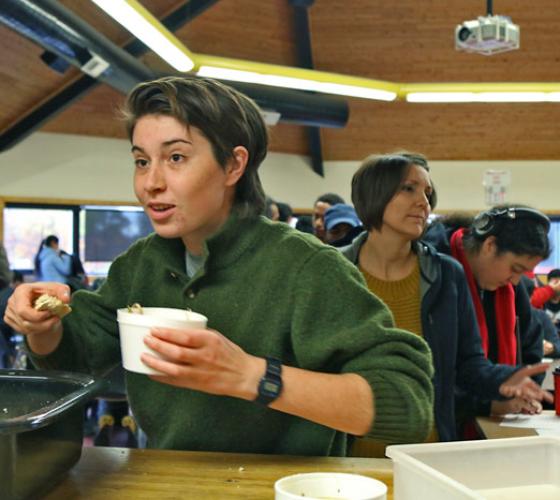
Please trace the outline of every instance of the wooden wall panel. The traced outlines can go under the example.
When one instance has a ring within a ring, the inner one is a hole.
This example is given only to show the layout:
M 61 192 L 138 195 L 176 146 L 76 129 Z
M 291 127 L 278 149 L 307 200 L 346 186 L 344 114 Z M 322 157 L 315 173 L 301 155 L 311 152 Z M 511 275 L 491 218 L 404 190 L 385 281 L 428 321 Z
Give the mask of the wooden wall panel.
M 560 0 L 541 0 L 535 3 L 522 0 L 494 1 L 494 13 L 509 15 L 521 28 L 521 50 L 489 57 L 458 52 L 454 48 L 453 35 L 456 24 L 485 13 L 486 3 L 482 0 L 400 0 L 396 2 L 377 0 L 318 0 L 309 10 L 314 61 L 317 69 L 400 82 L 560 81 Z M 471 104 L 441 105 L 394 103 L 350 99 L 350 121 L 345 129 L 322 129 L 324 160 L 358 160 L 372 152 L 406 148 L 423 152 L 435 160 L 485 160 L 560 159 L 560 103 L 540 104 Z M 222 0 L 178 31 L 178 36 L 195 52 L 288 65 L 296 63 L 293 12 L 288 0 Z M 73 67 L 63 76 L 46 67 L 39 59 L 42 49 L 7 28 L 0 26 L 0 110 L 0 133 L 55 92 L 80 75 Z M 122 126 L 115 118 L 115 109 L 123 97 L 103 84 L 43 127 L 47 131 L 123 138 Z M 90 0 L 61 0 L 64 4 L 117 44 L 123 44 L 131 35 L 101 12 Z M 304 127 L 281 125 L 271 129 L 271 151 L 308 154 Z M 184 1 L 177 0 L 143 0 L 143 5 L 160 17 Z M 157 70 L 167 68 L 156 55 L 149 54 L 142 59 Z
M 324 156 L 330 160 L 361 159 L 372 153 L 388 152 L 402 148 L 424 153 L 432 160 L 537 160 L 560 159 L 560 104 L 539 103 L 514 105 L 497 103 L 457 104 L 417 104 L 398 102 L 373 104 L 353 98 L 350 109 L 351 119 L 347 127 L 337 130 L 322 129 Z

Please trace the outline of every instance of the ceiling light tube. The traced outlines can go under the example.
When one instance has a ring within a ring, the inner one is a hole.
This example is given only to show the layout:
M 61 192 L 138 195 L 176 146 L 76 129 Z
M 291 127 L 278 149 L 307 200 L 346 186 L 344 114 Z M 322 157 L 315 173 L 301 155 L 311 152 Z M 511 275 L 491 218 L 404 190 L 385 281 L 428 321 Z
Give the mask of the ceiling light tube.
M 212 78 L 295 89 L 386 101 L 392 101 L 397 98 L 399 85 L 394 83 L 313 70 L 218 57 L 198 54 L 196 60 L 199 65 L 196 71 L 198 75 Z
M 497 102 L 515 102 L 519 103 L 550 102 L 560 102 L 560 83 L 554 83 L 440 83 L 433 84 L 402 84 L 400 91 L 400 95 L 405 97 L 408 102 L 422 103 Z
M 190 71 L 195 65 L 192 55 L 185 46 L 146 9 L 137 0 L 91 0 L 98 6 L 140 40 L 174 68 L 178 71 L 183 72 Z

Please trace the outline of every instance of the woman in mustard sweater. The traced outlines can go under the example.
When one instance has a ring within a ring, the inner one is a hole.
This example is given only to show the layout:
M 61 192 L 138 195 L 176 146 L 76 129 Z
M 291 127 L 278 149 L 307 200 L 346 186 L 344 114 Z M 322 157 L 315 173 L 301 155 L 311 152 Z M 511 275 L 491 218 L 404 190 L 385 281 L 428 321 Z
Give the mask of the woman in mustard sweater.
M 366 230 L 354 240 L 352 244 L 342 249 L 344 255 L 356 264 L 365 278 L 369 289 L 386 303 L 392 312 L 397 326 L 424 338 L 433 352 L 435 401 L 434 409 L 435 426 L 428 440 L 450 441 L 458 438 L 455 427 L 454 390 L 455 384 L 489 398 L 517 397 L 510 401 L 509 410 L 533 412 L 541 405 L 535 404 L 535 399 L 550 398 L 528 376 L 546 370 L 546 365 L 520 369 L 503 365 L 494 365 L 484 357 L 472 302 L 462 267 L 454 260 L 420 241 L 430 213 L 436 202 L 436 193 L 430 177 L 427 161 L 422 155 L 403 153 L 367 158 L 352 178 L 352 200 Z M 368 456 L 379 452 L 379 446 L 363 440 L 355 443 L 352 454 Z

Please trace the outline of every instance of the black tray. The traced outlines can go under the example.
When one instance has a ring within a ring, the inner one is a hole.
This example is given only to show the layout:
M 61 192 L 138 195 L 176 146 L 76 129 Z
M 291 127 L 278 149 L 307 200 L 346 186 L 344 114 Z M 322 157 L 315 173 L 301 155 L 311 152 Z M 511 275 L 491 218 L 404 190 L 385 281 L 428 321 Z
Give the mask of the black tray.
M 23 370 L 0 370 L 0 498 L 10 500 L 36 497 L 45 493 L 64 476 L 67 471 L 80 459 L 83 436 L 84 406 L 87 401 L 102 391 L 103 384 L 89 375 L 57 371 Z

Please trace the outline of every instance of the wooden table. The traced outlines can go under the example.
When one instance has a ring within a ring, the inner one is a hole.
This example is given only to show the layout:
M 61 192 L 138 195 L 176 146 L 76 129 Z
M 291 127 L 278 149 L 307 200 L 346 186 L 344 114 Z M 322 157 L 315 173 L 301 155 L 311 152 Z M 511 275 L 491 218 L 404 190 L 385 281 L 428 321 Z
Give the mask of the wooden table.
M 537 436 L 538 434 L 535 429 L 525 428 L 519 428 L 503 426 L 499 425 L 502 421 L 502 417 L 476 417 L 476 423 L 486 439 L 495 439 L 515 437 Z M 554 410 L 543 410 L 543 414 L 554 414 Z
M 274 499 L 274 482 L 282 476 L 303 472 L 332 471 L 362 474 L 383 481 L 388 487 L 388 500 L 393 499 L 393 486 L 392 463 L 389 459 L 279 456 L 133 449 L 101 447 L 85 447 L 80 460 L 64 480 L 44 498 L 49 500 L 88 499 L 118 500 L 137 499 L 183 499 L 212 500 L 228 498 L 247 499 Z

